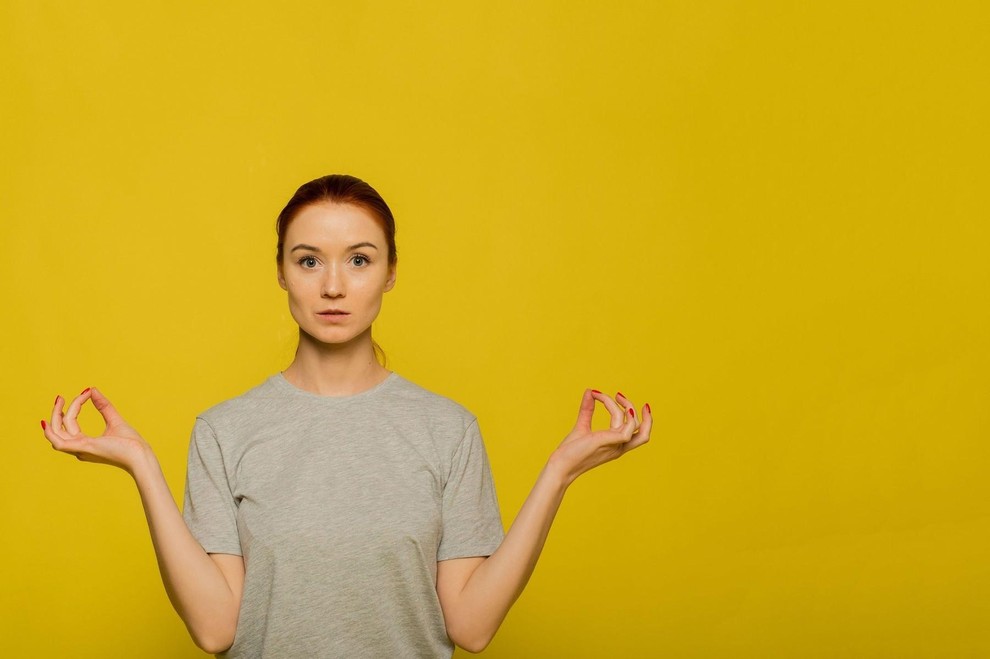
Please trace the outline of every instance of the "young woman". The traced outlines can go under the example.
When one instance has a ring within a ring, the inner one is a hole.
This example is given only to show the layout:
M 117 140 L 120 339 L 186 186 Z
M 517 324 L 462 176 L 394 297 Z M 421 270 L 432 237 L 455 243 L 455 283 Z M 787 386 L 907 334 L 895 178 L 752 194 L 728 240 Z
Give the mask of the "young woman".
M 451 657 L 454 643 L 474 653 L 485 648 L 530 577 L 567 487 L 581 474 L 648 442 L 652 421 L 649 405 L 643 406 L 641 423 L 630 400 L 588 389 L 583 394 L 575 426 L 550 457 L 507 534 L 503 532 L 490 469 L 476 418 L 467 409 L 390 371 L 378 362 L 371 330 L 385 293 L 395 285 L 397 260 L 394 219 L 386 203 L 370 185 L 349 175 L 329 175 L 301 186 L 278 217 L 277 273 L 300 333 L 293 363 L 241 395 L 216 405 L 197 416 L 191 438 L 183 513 L 178 510 L 151 447 L 97 388 L 87 388 L 68 404 L 58 395 L 49 423 L 40 422 L 53 447 L 85 461 L 107 463 L 127 470 L 141 495 L 166 592 L 199 648 L 228 657 Z M 96 438 L 82 433 L 76 419 L 84 402 L 91 401 L 106 421 L 106 430 Z M 596 400 L 611 414 L 610 430 L 590 430 Z

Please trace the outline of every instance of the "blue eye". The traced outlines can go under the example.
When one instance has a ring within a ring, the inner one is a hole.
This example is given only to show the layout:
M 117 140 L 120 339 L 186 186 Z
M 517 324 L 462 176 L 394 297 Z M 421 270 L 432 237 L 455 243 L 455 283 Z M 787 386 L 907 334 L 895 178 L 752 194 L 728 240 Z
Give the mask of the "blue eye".
M 315 261 L 316 261 L 315 257 L 310 256 L 306 256 L 302 258 L 297 262 L 301 265 L 308 261 L 312 261 L 315 267 Z
M 355 255 L 352 260 L 356 265 L 360 267 L 370 262 L 368 258 L 362 255 Z M 357 261 L 361 261 L 363 263 L 357 263 Z

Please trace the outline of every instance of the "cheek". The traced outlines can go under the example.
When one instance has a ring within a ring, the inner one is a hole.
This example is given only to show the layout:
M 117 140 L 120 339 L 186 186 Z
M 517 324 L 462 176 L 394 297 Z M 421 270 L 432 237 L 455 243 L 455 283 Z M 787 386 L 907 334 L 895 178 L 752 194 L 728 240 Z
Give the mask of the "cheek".
M 353 292 L 358 295 L 370 305 L 378 304 L 384 292 L 384 282 L 377 279 L 370 279 L 363 281 L 358 285 L 354 287 Z
M 287 290 L 290 303 L 295 303 L 304 301 L 308 299 L 312 296 L 313 283 L 304 278 L 286 279 Z

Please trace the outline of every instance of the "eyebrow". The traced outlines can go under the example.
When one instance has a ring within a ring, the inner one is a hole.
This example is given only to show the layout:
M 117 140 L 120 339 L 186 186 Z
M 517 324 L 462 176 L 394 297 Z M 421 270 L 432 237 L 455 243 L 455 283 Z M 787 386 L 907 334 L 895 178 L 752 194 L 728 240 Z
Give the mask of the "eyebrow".
M 322 253 L 319 248 L 306 244 L 298 244 L 291 249 L 290 253 L 300 249 L 313 251 L 318 253 Z M 363 247 L 370 247 L 377 250 L 379 248 L 372 243 L 367 241 L 352 245 L 347 248 L 348 251 L 354 250 Z

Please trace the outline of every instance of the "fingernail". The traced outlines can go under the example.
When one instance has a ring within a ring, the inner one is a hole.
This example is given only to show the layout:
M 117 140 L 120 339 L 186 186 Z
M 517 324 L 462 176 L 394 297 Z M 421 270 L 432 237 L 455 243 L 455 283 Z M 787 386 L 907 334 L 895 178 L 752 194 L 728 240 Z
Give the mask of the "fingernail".
M 593 389 L 591 391 L 594 393 L 600 394 L 601 392 L 601 391 Z
M 60 395 L 57 395 L 55 399 L 55 400 L 54 404 L 57 405 L 60 398 Z
M 646 403 L 645 406 L 647 413 L 652 413 L 651 410 L 649 403 Z
M 41 427 L 44 429 L 42 430 L 46 429 L 46 422 L 43 420 L 41 420 Z
M 82 395 L 90 391 L 90 387 L 88 387 L 82 391 L 80 395 Z
M 631 407 L 627 409 L 629 410 L 628 411 L 631 416 L 635 416 L 635 412 L 633 408 Z
M 623 393 L 622 395 L 622 392 L 617 392 L 617 396 L 625 397 Z

